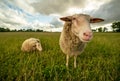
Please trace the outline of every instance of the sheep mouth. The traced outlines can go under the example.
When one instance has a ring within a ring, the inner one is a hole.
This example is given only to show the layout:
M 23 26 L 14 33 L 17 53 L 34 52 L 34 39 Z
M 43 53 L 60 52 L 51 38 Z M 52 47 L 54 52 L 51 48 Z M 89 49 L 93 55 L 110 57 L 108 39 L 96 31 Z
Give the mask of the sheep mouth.
M 79 39 L 83 42 L 90 42 L 91 38 L 88 39 L 82 38 Z
M 88 42 L 91 40 L 89 39 L 83 39 L 83 41 Z

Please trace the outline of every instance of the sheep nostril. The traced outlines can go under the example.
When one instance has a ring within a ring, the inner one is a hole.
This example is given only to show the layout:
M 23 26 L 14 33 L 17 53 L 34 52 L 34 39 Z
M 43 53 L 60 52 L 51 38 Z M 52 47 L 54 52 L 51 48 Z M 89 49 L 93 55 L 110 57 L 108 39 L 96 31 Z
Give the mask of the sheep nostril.
M 92 37 L 92 33 L 90 32 L 86 32 L 82 34 L 84 35 L 82 36 L 88 37 Z
M 90 36 L 86 33 L 83 33 L 84 36 Z
M 86 36 L 86 33 L 83 33 L 84 36 Z

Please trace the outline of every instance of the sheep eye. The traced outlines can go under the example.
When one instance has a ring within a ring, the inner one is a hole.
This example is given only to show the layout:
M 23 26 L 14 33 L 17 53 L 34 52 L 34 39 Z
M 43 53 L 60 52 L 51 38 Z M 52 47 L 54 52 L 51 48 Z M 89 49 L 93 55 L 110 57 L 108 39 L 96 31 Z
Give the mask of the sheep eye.
M 36 47 L 36 45 L 32 46 L 35 47 Z
M 76 18 L 71 19 L 74 20 L 76 20 Z

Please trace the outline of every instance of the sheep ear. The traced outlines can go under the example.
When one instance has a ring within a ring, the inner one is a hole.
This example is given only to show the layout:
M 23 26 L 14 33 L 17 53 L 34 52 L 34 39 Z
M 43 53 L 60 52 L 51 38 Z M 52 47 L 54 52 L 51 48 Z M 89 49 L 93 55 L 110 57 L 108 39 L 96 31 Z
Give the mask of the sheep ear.
M 39 43 L 40 42 L 39 39 L 35 40 Z
M 91 18 L 90 21 L 90 23 L 96 23 L 104 21 L 104 19 L 98 18 Z
M 60 18 L 60 20 L 65 21 L 71 21 L 72 20 L 72 16 L 66 16 L 68 17 L 64 17 Z

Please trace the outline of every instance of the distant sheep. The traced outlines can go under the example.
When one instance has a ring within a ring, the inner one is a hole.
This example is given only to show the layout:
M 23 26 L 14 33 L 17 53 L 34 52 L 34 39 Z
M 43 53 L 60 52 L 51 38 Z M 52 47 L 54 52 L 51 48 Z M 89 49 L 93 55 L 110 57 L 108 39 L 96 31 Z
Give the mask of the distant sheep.
M 65 21 L 64 27 L 61 33 L 60 40 L 60 42 L 59 40 L 61 50 L 66 54 L 66 66 L 68 67 L 69 58 L 70 56 L 74 56 L 74 68 L 76 68 L 76 59 L 79 54 L 81 54 L 82 50 L 83 51 L 86 44 L 88 42 L 92 39 L 93 35 L 92 31 L 90 27 L 90 23 L 95 23 L 99 22 L 104 21 L 103 19 L 90 17 L 89 15 L 83 14 L 74 14 L 76 15 L 64 17 L 60 18 L 60 20 Z
M 23 43 L 21 49 L 22 51 L 27 52 L 36 51 L 34 50 L 42 51 L 42 47 L 39 39 L 33 38 L 28 38 L 30 39 L 26 39 Z

